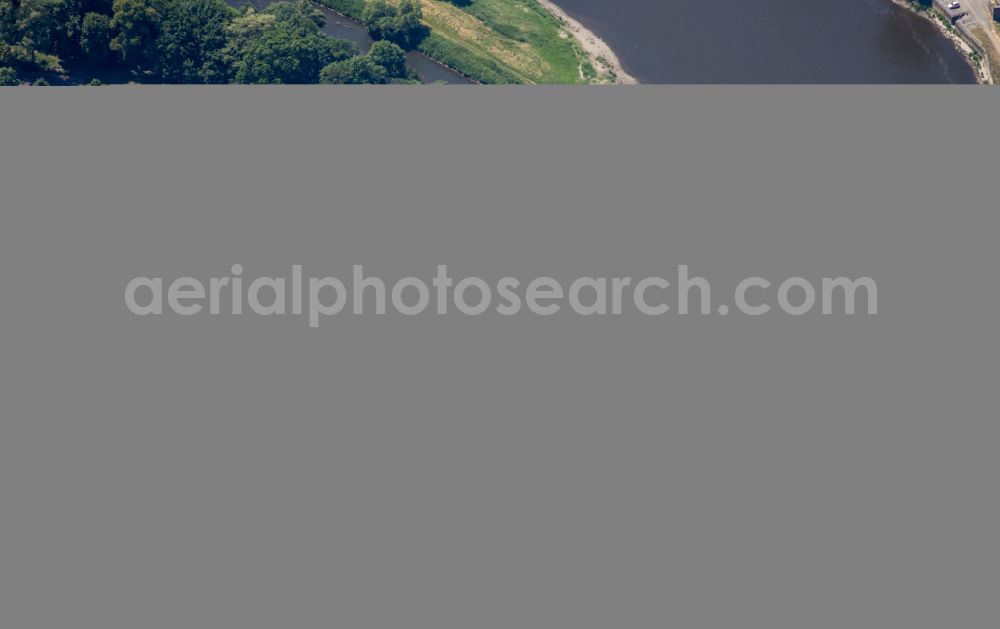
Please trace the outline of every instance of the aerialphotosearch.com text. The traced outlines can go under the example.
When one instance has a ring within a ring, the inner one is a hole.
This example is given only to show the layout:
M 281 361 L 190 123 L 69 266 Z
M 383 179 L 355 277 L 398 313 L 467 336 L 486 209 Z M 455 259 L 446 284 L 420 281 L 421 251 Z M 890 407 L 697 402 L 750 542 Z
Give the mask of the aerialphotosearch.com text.
M 167 311 L 186 316 L 252 313 L 265 316 L 284 315 L 307 316 L 309 327 L 318 327 L 322 320 L 337 315 L 383 315 L 391 311 L 407 316 L 457 313 L 474 317 L 492 311 L 505 316 L 528 313 L 539 316 L 550 316 L 564 310 L 581 316 L 616 315 L 631 312 L 654 317 L 670 314 L 727 315 L 733 310 L 743 315 L 759 316 L 774 312 L 797 316 L 813 313 L 829 315 L 877 314 L 877 283 L 871 278 L 824 277 L 813 281 L 796 275 L 773 282 L 763 277 L 747 277 L 737 284 L 728 301 L 716 302 L 708 279 L 690 273 L 687 265 L 677 266 L 675 277 L 578 277 L 566 283 L 545 275 L 524 280 L 508 276 L 492 282 L 476 277 L 452 278 L 447 265 L 438 265 L 430 281 L 410 276 L 388 282 L 377 276 L 366 275 L 362 265 L 354 265 L 348 282 L 332 276 L 304 276 L 302 265 L 293 265 L 288 276 L 243 277 L 243 265 L 233 264 L 228 275 L 200 280 L 191 276 L 167 280 L 161 277 L 134 277 L 125 288 L 125 304 L 134 315 L 159 315 Z

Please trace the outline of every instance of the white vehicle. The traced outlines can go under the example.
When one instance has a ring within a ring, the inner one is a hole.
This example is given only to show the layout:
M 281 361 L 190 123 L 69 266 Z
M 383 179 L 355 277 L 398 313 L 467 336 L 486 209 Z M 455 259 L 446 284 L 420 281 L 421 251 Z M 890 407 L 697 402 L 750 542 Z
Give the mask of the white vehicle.
M 948 9 L 953 10 L 959 9 L 961 6 L 959 2 L 952 2 L 948 5 Z

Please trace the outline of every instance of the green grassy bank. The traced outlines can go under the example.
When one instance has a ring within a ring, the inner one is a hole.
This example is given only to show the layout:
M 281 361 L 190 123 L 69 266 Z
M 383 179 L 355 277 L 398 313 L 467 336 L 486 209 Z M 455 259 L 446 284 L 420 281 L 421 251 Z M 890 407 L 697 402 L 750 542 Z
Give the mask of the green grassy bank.
M 563 28 L 559 21 L 534 0 L 420 0 L 423 11 L 423 21 L 430 29 L 430 34 L 417 46 L 420 51 L 469 77 L 484 83 L 565 84 L 597 82 L 596 72 L 575 39 Z M 366 0 L 317 0 L 322 4 L 355 19 L 360 19 Z

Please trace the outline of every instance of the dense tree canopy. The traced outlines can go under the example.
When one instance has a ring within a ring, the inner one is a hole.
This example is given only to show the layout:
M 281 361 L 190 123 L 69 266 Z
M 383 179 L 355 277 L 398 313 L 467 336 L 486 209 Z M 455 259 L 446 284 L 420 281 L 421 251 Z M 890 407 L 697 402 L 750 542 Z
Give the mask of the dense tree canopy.
M 407 72 L 406 65 L 406 54 L 404 50 L 394 43 L 385 40 L 382 40 L 374 42 L 368 53 L 368 56 L 374 64 L 381 66 L 385 69 L 389 78 L 401 78 L 405 77 Z
M 345 84 L 370 84 L 387 83 L 388 77 L 385 68 L 376 64 L 366 55 L 327 65 L 321 72 L 320 78 L 322 83 Z
M 219 54 L 226 42 L 226 25 L 237 15 L 234 10 L 218 0 L 159 0 L 163 4 L 154 50 L 155 63 L 152 67 L 159 78 L 167 83 L 225 83 L 228 77 L 228 71 L 222 64 Z
M 421 23 L 422 9 L 418 0 L 401 0 L 398 6 L 391 5 L 384 0 L 372 0 L 366 3 L 362 12 L 361 19 L 374 39 L 383 39 L 393 42 L 406 49 L 414 49 L 427 34 L 427 28 Z
M 413 80 L 405 64 L 406 52 L 396 44 L 385 40 L 374 42 L 367 55 L 351 57 L 324 67 L 320 74 L 320 82 L 338 84 L 374 84 L 409 81 Z
M 84 17 L 82 21 L 80 43 L 84 60 L 91 65 L 100 65 L 109 63 L 112 59 L 112 52 L 110 48 L 111 36 L 111 29 L 110 16 L 101 13 L 89 12 Z
M 62 66 L 105 78 L 105 74 L 125 74 L 125 80 L 176 83 L 316 83 L 321 81 L 344 83 L 379 83 L 406 79 L 405 54 L 395 42 L 412 42 L 415 23 L 419 27 L 419 5 L 404 0 L 399 9 L 392 7 L 379 17 L 379 28 L 390 41 L 376 42 L 370 55 L 358 56 L 353 43 L 323 34 L 324 17 L 307 2 L 278 3 L 259 13 L 252 8 L 235 10 L 221 0 L 0 0 L 0 68 L 10 68 L 1 75 L 5 81 L 13 81 L 14 72 L 39 70 L 43 59 L 55 58 Z
M 231 37 L 222 52 L 222 57 L 231 72 L 231 79 L 238 83 L 317 83 L 321 69 L 331 63 L 347 59 L 356 51 L 350 42 L 329 37 L 320 32 L 322 16 L 314 12 L 309 5 L 303 3 L 298 5 L 279 4 L 264 14 L 249 12 L 233 21 L 230 27 Z
M 165 8 L 159 0 L 114 0 L 110 25 L 114 35 L 110 43 L 110 48 L 118 53 L 121 62 L 137 70 L 152 69 L 156 62 L 155 49 L 162 15 L 155 5 Z

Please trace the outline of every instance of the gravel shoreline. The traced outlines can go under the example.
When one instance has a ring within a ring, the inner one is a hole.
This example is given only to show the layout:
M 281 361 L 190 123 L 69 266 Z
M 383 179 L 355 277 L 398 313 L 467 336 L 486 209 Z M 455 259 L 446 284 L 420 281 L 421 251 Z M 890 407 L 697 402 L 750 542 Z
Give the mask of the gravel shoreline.
M 608 44 L 585 26 L 570 16 L 560 7 L 550 0 L 537 0 L 541 5 L 563 23 L 566 28 L 577 40 L 590 58 L 593 65 L 602 75 L 609 76 L 614 84 L 635 84 L 640 83 L 637 79 L 626 72 L 617 56 Z

